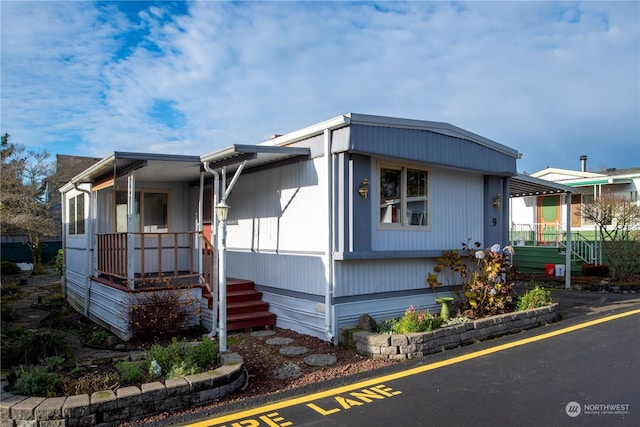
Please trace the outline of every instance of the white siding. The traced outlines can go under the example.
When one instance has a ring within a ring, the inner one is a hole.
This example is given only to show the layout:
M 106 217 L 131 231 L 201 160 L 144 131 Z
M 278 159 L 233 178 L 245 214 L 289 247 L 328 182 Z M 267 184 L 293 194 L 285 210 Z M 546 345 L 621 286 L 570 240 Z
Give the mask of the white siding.
M 324 251 L 327 232 L 325 184 L 326 176 L 319 164 L 323 159 L 315 159 L 280 168 L 246 174 L 239 178 L 228 200 L 230 206 L 227 239 L 227 247 L 232 250 L 252 251 L 258 253 L 318 253 Z
M 324 295 L 325 289 L 325 280 L 324 265 L 321 256 L 307 255 L 284 255 L 244 252 L 229 252 L 227 256 L 227 276 L 251 280 L 258 284 L 277 288 L 288 291 L 300 292 L 313 295 Z
M 276 314 L 276 325 L 281 328 L 288 329 L 320 338 L 326 340 L 325 327 L 325 323 L 324 304 L 314 302 L 308 300 L 265 292 L 263 295 L 263 301 L 270 303 L 269 311 Z

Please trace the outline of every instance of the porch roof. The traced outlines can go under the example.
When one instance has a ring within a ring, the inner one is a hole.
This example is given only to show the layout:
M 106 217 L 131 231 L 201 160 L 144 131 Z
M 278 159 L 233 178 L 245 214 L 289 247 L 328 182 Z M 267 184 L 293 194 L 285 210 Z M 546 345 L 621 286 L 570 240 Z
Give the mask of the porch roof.
M 538 195 L 552 194 L 571 193 L 575 191 L 572 188 L 568 186 L 526 175 L 519 174 L 510 178 L 510 197 L 520 197 Z
M 72 178 L 70 182 L 61 187 L 62 192 L 68 191 L 76 184 L 88 182 L 96 183 L 109 178 L 117 178 L 133 170 L 137 170 L 136 176 L 141 180 L 150 179 L 166 181 L 187 181 L 198 180 L 200 173 L 200 160 L 199 156 L 127 152 L 114 152 Z
M 201 157 L 201 161 L 208 164 L 211 169 L 220 169 L 226 166 L 230 172 L 234 170 L 244 161 L 246 161 L 245 170 L 262 166 L 265 167 L 273 163 L 299 158 L 310 157 L 310 149 L 306 147 L 272 146 L 260 145 L 241 145 L 235 144 Z

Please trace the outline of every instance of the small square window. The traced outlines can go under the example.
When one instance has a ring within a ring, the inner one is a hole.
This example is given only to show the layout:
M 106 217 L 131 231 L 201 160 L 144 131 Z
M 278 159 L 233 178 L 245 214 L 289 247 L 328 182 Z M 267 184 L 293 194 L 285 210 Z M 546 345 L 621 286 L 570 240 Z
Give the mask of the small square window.
M 428 171 L 414 168 L 387 166 L 379 167 L 380 196 L 379 203 L 379 224 L 384 225 L 388 224 L 405 227 L 428 227 Z

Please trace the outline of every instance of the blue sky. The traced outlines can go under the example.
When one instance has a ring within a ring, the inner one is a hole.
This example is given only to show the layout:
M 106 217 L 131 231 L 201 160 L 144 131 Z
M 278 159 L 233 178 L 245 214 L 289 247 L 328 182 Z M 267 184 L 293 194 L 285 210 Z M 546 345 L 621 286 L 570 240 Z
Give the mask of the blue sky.
M 640 2 L 288 2 L 175 2 L 1 1 L 1 132 L 10 134 L 13 141 L 34 149 L 45 148 L 51 153 L 104 157 L 115 150 L 202 155 L 234 143 L 255 144 L 272 134 L 289 132 L 349 112 L 448 122 L 516 149 L 523 155 L 518 162 L 518 171 L 531 173 L 549 166 L 579 170 L 579 156 L 586 154 L 589 169 L 640 167 Z

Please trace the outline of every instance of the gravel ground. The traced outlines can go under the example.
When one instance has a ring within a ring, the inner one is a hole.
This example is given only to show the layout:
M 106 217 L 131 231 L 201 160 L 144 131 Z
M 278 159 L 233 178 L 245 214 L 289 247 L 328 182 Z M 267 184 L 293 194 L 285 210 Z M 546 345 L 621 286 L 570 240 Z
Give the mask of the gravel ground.
M 171 419 L 189 418 L 213 412 L 226 405 L 240 405 L 252 399 L 282 394 L 322 382 L 365 372 L 392 365 L 397 363 L 381 360 L 372 360 L 340 345 L 336 346 L 314 337 L 275 327 L 272 331 L 247 331 L 239 333 L 230 333 L 228 337 L 228 349 L 243 356 L 250 380 L 244 389 L 209 405 L 170 414 L 163 414 L 131 422 L 127 424 L 131 426 L 155 424 L 162 425 L 168 423 L 169 415 Z M 47 274 L 29 276 L 26 288 L 30 296 L 14 303 L 16 308 L 23 307 L 30 314 L 26 316 L 34 326 L 49 313 L 43 311 L 42 316 L 33 317 L 33 313 L 36 309 L 32 306 L 38 295 L 46 295 L 52 291 L 41 288 L 60 282 L 60 277 L 48 270 Z M 17 277 L 3 277 L 3 282 L 18 281 Z

